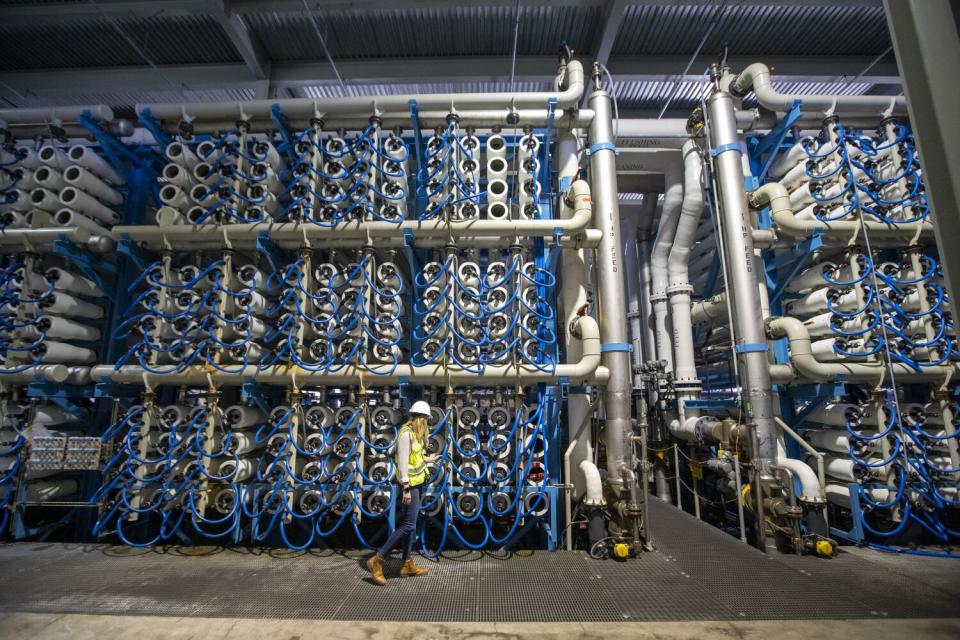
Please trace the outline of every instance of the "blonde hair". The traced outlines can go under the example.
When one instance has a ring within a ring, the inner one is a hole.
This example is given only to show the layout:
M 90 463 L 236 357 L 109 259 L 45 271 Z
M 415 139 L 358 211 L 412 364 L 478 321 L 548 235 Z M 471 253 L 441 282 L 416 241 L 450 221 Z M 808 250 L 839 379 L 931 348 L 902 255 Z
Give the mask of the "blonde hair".
M 403 426 L 410 429 L 419 441 L 423 442 L 427 439 L 429 432 L 428 422 L 426 417 L 421 415 L 412 415 Z

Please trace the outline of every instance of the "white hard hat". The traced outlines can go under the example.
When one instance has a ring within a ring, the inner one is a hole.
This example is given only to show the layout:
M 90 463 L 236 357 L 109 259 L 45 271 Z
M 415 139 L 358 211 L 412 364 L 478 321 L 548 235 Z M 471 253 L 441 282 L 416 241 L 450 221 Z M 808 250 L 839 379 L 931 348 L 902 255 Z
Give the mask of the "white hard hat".
M 415 402 L 412 406 L 409 412 L 412 415 L 420 415 L 428 417 L 431 415 L 430 405 L 426 402 L 421 400 Z

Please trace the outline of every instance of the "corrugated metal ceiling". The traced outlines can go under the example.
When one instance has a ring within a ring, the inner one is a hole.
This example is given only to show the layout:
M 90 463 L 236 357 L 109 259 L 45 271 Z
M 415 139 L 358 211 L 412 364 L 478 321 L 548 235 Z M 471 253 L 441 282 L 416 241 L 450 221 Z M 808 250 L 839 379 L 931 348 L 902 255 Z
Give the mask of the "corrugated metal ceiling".
M 845 55 L 868 57 L 884 52 L 890 45 L 882 6 L 786 5 L 763 6 L 728 3 L 720 14 L 715 0 L 658 6 L 629 5 L 612 51 L 614 56 L 691 55 L 713 19 L 718 21 L 704 47 L 695 72 L 729 40 L 732 55 Z M 0 25 L 0 71 L 97 67 L 148 67 L 147 59 L 158 66 L 242 62 L 241 57 L 216 19 L 199 13 L 132 17 L 89 17 L 84 19 L 23 21 Z M 313 13 L 335 61 L 458 56 L 498 56 L 508 58 L 512 49 L 515 9 L 511 6 L 456 6 L 385 9 L 318 10 Z M 593 49 L 604 24 L 602 6 L 546 5 L 522 7 L 517 56 L 542 56 L 554 54 L 562 40 L 584 53 Z M 22 85 L 0 87 L 0 96 L 12 106 L 104 102 L 121 108 L 142 101 L 252 99 L 251 87 L 225 91 L 186 86 L 178 93 L 161 74 L 151 71 L 157 78 L 155 91 L 25 91 Z M 325 61 L 324 50 L 305 11 L 244 13 L 254 39 L 260 42 L 268 59 L 276 62 Z M 617 83 L 620 110 L 656 110 L 673 94 L 672 107 L 680 111 L 697 104 L 705 88 L 703 81 L 674 84 L 669 76 L 657 81 Z M 510 90 L 505 82 L 430 82 L 427 76 L 422 83 L 347 85 L 347 95 L 362 95 Z M 849 85 L 838 83 L 777 84 L 781 90 L 816 93 L 885 93 L 891 88 L 861 82 Z M 326 84 L 289 90 L 294 96 L 319 97 L 344 94 L 338 86 Z M 546 83 L 516 83 L 516 91 L 548 90 Z M 507 68 L 491 72 L 491 76 L 509 74 Z M 0 5 L 24 4 L 0 0 Z
M 801 3 L 771 6 L 739 5 L 729 1 L 722 7 L 716 1 L 667 6 L 635 5 L 628 7 L 613 50 L 615 54 L 633 55 L 652 54 L 680 54 L 693 52 L 711 25 L 715 24 L 702 50 L 706 52 L 719 52 L 724 41 L 728 42 L 731 54 L 804 55 L 878 55 L 891 46 L 883 6 L 821 6 Z
M 313 16 L 334 59 L 354 59 L 481 55 L 510 55 L 512 50 L 515 12 L 513 7 L 452 7 L 446 8 L 400 9 L 390 10 L 313 11 Z M 594 34 L 601 28 L 601 11 L 599 7 L 543 6 L 522 8 L 517 50 L 518 55 L 542 55 L 556 52 L 562 39 L 575 48 L 589 47 Z M 305 13 L 246 13 L 245 18 L 273 61 L 323 60 L 324 53 L 311 20 Z
M 242 60 L 217 22 L 209 16 L 193 15 L 189 16 L 160 16 L 137 18 L 109 18 L 87 19 L 58 23 L 39 23 L 30 25 L 0 25 L 0 70 L 128 66 L 142 66 L 148 64 L 136 49 L 142 51 L 149 60 L 158 65 L 229 62 Z M 122 30 L 137 47 L 132 46 L 118 30 Z

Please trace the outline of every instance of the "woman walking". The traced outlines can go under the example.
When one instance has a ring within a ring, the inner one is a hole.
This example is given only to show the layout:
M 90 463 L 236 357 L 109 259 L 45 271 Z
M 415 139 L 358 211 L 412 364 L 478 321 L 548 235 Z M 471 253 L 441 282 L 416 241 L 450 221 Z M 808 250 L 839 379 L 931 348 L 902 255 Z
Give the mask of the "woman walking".
M 401 489 L 402 515 L 400 523 L 376 553 L 368 559 L 367 566 L 371 573 L 374 582 L 381 586 L 386 584 L 386 578 L 383 572 L 383 560 L 402 539 L 403 542 L 403 565 L 400 572 L 400 576 L 418 576 L 428 574 L 428 569 L 416 565 L 410 556 L 414 539 L 421 502 L 421 487 L 426 482 L 428 460 L 425 454 L 426 441 L 429 433 L 428 420 L 430 413 L 430 406 L 425 401 L 416 401 L 410 409 L 410 419 L 400 428 L 395 445 L 395 465 L 397 478 Z

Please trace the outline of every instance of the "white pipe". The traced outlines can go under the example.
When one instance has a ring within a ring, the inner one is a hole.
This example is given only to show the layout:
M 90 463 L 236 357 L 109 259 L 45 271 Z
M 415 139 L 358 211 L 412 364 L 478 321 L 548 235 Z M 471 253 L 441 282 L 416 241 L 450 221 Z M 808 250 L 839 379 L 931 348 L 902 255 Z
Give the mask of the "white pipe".
M 65 185 L 63 174 L 57 169 L 51 166 L 43 166 L 33 171 L 33 180 L 39 188 L 43 188 L 57 193 Z
M 113 185 L 119 186 L 125 184 L 125 180 L 105 159 L 100 156 L 90 147 L 81 145 L 77 145 L 69 149 L 69 158 L 71 163 L 79 165 L 90 171 L 90 172 Z
M 65 206 L 104 223 L 112 225 L 119 221 L 120 217 L 117 213 L 106 206 L 90 195 L 81 191 L 74 187 L 67 187 L 60 192 L 60 202 Z
M 785 456 L 777 457 L 775 465 L 787 470 L 797 478 L 801 485 L 801 495 L 797 497 L 802 502 L 816 504 L 820 504 L 825 501 L 825 497 L 816 473 L 809 465 L 802 461 L 790 458 Z
M 4 233 L 10 230 L 17 229 L 27 228 L 30 226 L 27 220 L 29 213 L 25 215 L 25 214 L 18 211 L 6 211 L 0 214 L 0 224 L 2 224 Z
M 654 316 L 654 327 L 656 347 L 656 358 L 667 363 L 666 371 L 673 372 L 672 332 L 670 326 L 667 293 L 669 282 L 668 264 L 670 252 L 681 212 L 683 196 L 683 162 L 682 157 L 679 163 L 669 163 L 664 166 L 664 175 L 666 188 L 660 220 L 651 259 L 651 300 Z
M 63 176 L 65 183 L 82 190 L 104 203 L 111 205 L 118 205 L 122 203 L 123 199 L 122 195 L 106 184 L 102 179 L 83 167 L 78 165 L 73 165 L 65 170 Z
M 162 179 L 167 182 L 176 185 L 182 189 L 189 190 L 195 183 L 192 173 L 181 165 L 171 162 L 164 166 L 162 173 Z
M 563 477 L 567 485 L 565 488 L 565 545 L 567 551 L 572 551 L 573 547 L 572 524 L 572 494 L 575 487 L 572 481 L 571 475 L 570 458 L 577 445 L 578 440 L 574 437 L 570 442 L 564 454 L 563 461 Z
M 583 355 L 578 362 L 558 365 L 549 371 L 530 365 L 517 363 L 487 367 L 482 375 L 465 370 L 446 368 L 441 364 L 414 366 L 409 364 L 364 366 L 348 365 L 336 373 L 306 370 L 293 366 L 272 366 L 261 370 L 255 365 L 246 366 L 236 373 L 212 372 L 201 366 L 189 367 L 181 372 L 163 375 L 146 373 L 140 366 L 124 366 L 117 370 L 111 365 L 94 366 L 91 373 L 95 381 L 107 381 L 155 384 L 206 384 L 214 382 L 224 385 L 242 384 L 247 376 L 262 382 L 285 384 L 309 384 L 312 380 L 326 383 L 383 384 L 398 382 L 404 378 L 420 384 L 461 386 L 488 386 L 500 384 L 529 384 L 537 382 L 554 382 L 566 376 L 571 384 L 602 383 L 609 378 L 608 368 L 600 366 L 601 356 L 599 328 L 593 317 L 581 316 L 576 325 L 583 347 Z
M 165 153 L 168 159 L 185 169 L 192 170 L 200 160 L 197 156 L 186 144 L 179 142 L 172 142 L 165 148 Z
M 44 362 L 56 364 L 87 364 L 95 362 L 97 358 L 95 350 L 75 346 L 73 345 L 48 339 L 33 348 L 31 352 L 34 356 L 41 357 Z
M 561 251 L 562 286 L 560 295 L 567 360 L 575 360 L 582 357 L 582 344 L 570 331 L 588 304 L 586 252 L 582 247 Z M 569 437 L 577 445 L 571 453 L 572 463 L 579 466 L 580 461 L 588 459 L 592 443 L 591 424 L 589 417 L 592 411 L 589 395 L 584 393 L 569 393 L 567 404 Z M 561 131 L 558 142 L 557 155 L 559 184 L 571 183 L 570 193 L 589 194 L 588 183 L 577 179 L 579 172 L 579 131 Z M 575 215 L 574 208 L 568 205 L 569 198 L 561 198 L 559 217 L 562 223 Z M 573 484 L 574 490 L 579 496 L 586 488 L 579 476 L 575 477 L 568 474 L 565 478 L 566 482 Z M 585 214 L 590 205 L 585 199 L 580 206 Z
M 817 361 L 813 354 L 810 336 L 804 323 L 796 318 L 784 317 L 776 317 L 769 320 L 767 324 L 768 334 L 772 339 L 788 337 L 791 363 L 797 377 L 813 381 L 828 382 L 842 376 L 849 382 L 859 382 L 878 381 L 889 375 L 886 363 L 881 361 L 871 363 L 861 362 L 856 363 L 838 362 L 825 363 Z M 960 363 L 925 367 L 919 372 L 901 362 L 892 365 L 896 379 L 904 381 L 942 380 L 960 373 Z
M 217 225 L 176 225 L 168 227 L 138 226 L 122 226 L 114 228 L 115 232 L 152 247 L 163 247 L 166 241 L 175 244 L 209 238 L 221 243 L 256 239 L 262 231 L 268 231 L 273 241 L 316 239 L 327 237 L 359 239 L 402 238 L 408 230 L 417 238 L 466 238 L 480 235 L 487 236 L 551 237 L 558 228 L 573 237 L 585 233 L 591 220 L 592 212 L 588 182 L 577 179 L 571 186 L 570 196 L 574 203 L 574 212 L 570 218 L 558 220 L 483 220 L 451 221 L 437 220 L 421 221 L 409 220 L 401 223 L 348 221 L 328 228 L 310 224 L 284 223 L 260 223 Z M 177 189 L 172 184 L 167 187 Z
M 83 106 L 45 107 L 6 109 L 0 110 L 0 121 L 10 125 L 30 125 L 34 124 L 43 125 L 58 121 L 62 123 L 77 123 L 81 115 L 88 112 L 95 118 L 102 121 L 109 122 L 114 120 L 113 110 L 108 105 L 85 105 Z
M 769 183 L 749 193 L 749 204 L 754 209 L 761 209 L 769 204 L 773 221 L 777 224 L 778 230 L 792 237 L 806 238 L 815 232 L 841 240 L 846 241 L 862 231 L 861 225 L 865 226 L 875 246 L 896 246 L 905 241 L 914 241 L 917 237 L 932 238 L 934 232 L 932 223 L 926 221 L 900 224 L 890 224 L 878 221 L 838 220 L 829 222 L 813 219 L 798 219 L 791 206 L 790 195 L 785 187 L 778 183 Z
M 835 112 L 841 113 L 857 112 L 874 114 L 878 116 L 899 115 L 907 115 L 907 105 L 905 96 L 839 96 L 800 94 L 782 94 L 776 91 L 772 85 L 770 70 L 765 64 L 755 63 L 748 66 L 729 82 L 729 90 L 736 96 L 743 97 L 752 90 L 761 106 L 778 113 L 788 111 L 797 100 L 803 104 L 805 112 L 819 111 L 825 114 Z
M 40 161 L 49 166 L 61 170 L 66 169 L 71 163 L 67 153 L 57 147 L 46 145 L 40 148 L 38 155 Z
M 112 233 L 90 218 L 68 208 L 62 208 L 55 213 L 51 221 L 52 224 L 59 227 L 72 228 L 81 228 L 95 235 L 111 237 Z
M 21 159 L 19 164 L 26 169 L 34 170 L 43 165 L 38 156 L 38 151 L 31 145 L 21 144 L 16 147 L 16 152 Z
M 180 211 L 184 211 L 191 206 L 192 203 L 189 194 L 175 184 L 166 184 L 161 189 L 159 195 L 160 199 L 164 205 L 174 208 Z
M 455 106 L 457 111 L 484 109 L 502 110 L 501 117 L 506 117 L 510 111 L 527 108 L 540 108 L 555 99 L 557 109 L 561 110 L 578 105 L 585 87 L 585 77 L 581 63 L 574 60 L 561 67 L 560 73 L 566 88 L 561 91 L 518 93 L 500 93 L 400 95 L 331 98 L 319 100 L 304 98 L 280 100 L 259 100 L 217 103 L 190 103 L 138 104 L 135 108 L 138 114 L 148 109 L 155 119 L 175 121 L 186 120 L 243 119 L 269 119 L 274 105 L 278 104 L 288 118 L 326 118 L 335 114 L 345 114 L 389 112 L 408 112 L 410 100 L 415 100 L 421 111 L 421 117 L 428 118 L 423 112 L 442 109 L 446 114 Z M 512 105 L 509 110 L 503 105 Z
M 102 307 L 88 302 L 82 301 L 75 297 L 61 291 L 55 291 L 38 304 L 46 313 L 91 319 L 98 319 L 104 317 L 104 311 Z
M 674 379 L 680 383 L 697 382 L 691 314 L 691 298 L 692 288 L 689 281 L 688 264 L 689 255 L 699 224 L 704 202 L 702 179 L 703 164 L 697 145 L 693 140 L 687 140 L 682 149 L 684 169 L 683 199 L 679 217 L 668 259 L 668 285 L 666 292 L 669 300 L 673 335 L 671 342 L 674 349 Z M 690 399 L 699 394 L 693 392 L 680 394 Z
M 585 504 L 589 506 L 601 506 L 605 503 L 603 495 L 602 481 L 599 470 L 595 464 L 589 460 L 584 460 L 580 462 L 579 467 L 585 479 L 586 491 Z
M 30 194 L 31 201 L 34 208 L 50 212 L 56 212 L 62 205 L 56 193 L 50 190 L 41 187 L 33 190 Z
M 98 341 L 101 337 L 101 333 L 99 329 L 62 317 L 51 315 L 43 315 L 37 320 L 40 329 L 45 330 L 47 338 L 61 339 L 71 341 L 77 340 L 84 341 Z
M 32 190 L 29 191 L 25 189 L 16 189 L 11 192 L 15 197 L 14 201 L 4 205 L 6 207 L 17 212 L 25 213 L 29 211 L 33 208 L 33 204 L 31 196 Z
M 692 321 L 695 325 L 708 324 L 714 324 L 728 319 L 726 293 L 721 293 L 697 302 L 692 305 L 691 317 Z
M 658 196 L 657 192 L 648 192 L 644 194 L 644 205 L 641 211 L 641 218 L 638 230 L 638 243 L 637 247 L 639 268 L 639 300 L 640 328 L 642 344 L 641 354 L 645 360 L 654 360 L 656 356 L 656 341 L 653 324 L 651 296 L 652 271 L 651 266 L 651 244 L 650 233 L 656 214 Z
M 53 267 L 46 270 L 44 274 L 45 279 L 58 290 L 90 297 L 103 297 L 105 294 L 92 281 L 79 275 L 58 267 Z

